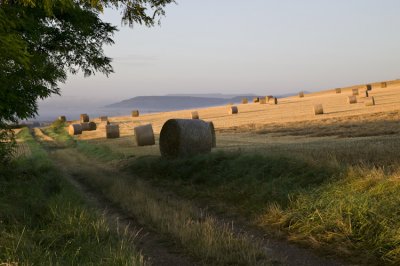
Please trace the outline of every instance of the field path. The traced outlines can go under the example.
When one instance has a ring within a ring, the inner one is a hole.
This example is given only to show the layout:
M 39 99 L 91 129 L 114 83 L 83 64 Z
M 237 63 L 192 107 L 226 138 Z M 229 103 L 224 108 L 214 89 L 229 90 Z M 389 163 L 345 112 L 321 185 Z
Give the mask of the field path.
M 118 223 L 118 230 L 124 230 L 127 228 L 131 234 L 137 235 L 136 246 L 141 250 L 148 261 L 153 265 L 194 265 L 198 264 L 192 258 L 185 255 L 183 249 L 172 240 L 167 239 L 165 235 L 160 234 L 150 226 L 139 222 L 134 213 L 126 211 L 122 207 L 108 199 L 102 192 L 90 186 L 90 178 L 111 179 L 115 179 L 124 176 L 127 178 L 132 178 L 132 176 L 128 176 L 107 164 L 99 162 L 80 153 L 74 148 L 68 148 L 56 149 L 49 147 L 50 156 L 65 178 L 80 192 L 89 203 L 105 215 L 111 225 Z M 323 258 L 313 253 L 311 250 L 298 247 L 283 240 L 275 240 L 266 238 L 263 233 L 243 222 L 235 220 L 235 234 L 244 234 L 253 236 L 256 240 L 261 242 L 265 251 L 272 259 L 274 265 L 346 265 L 346 264 L 333 259 Z M 233 221 L 231 218 L 223 217 L 219 215 L 213 214 L 219 224 L 225 224 Z M 170 197 L 172 193 L 165 191 L 160 191 L 160 197 Z M 36 139 L 46 146 L 46 142 L 44 142 L 40 139 Z
M 87 162 L 87 158 L 80 155 L 71 147 L 66 149 L 54 150 L 50 152 L 50 156 L 56 165 L 61 171 L 63 175 L 83 196 L 88 203 L 96 208 L 105 215 L 110 225 L 117 225 L 119 231 L 128 230 L 132 235 L 136 235 L 135 245 L 142 251 L 147 261 L 154 265 L 196 265 L 191 259 L 183 255 L 180 249 L 166 239 L 164 236 L 160 235 L 155 231 L 138 222 L 137 219 L 109 200 L 99 192 L 89 187 L 82 181 L 88 175 L 104 175 L 110 178 L 114 178 L 118 173 L 104 168 L 99 165 Z

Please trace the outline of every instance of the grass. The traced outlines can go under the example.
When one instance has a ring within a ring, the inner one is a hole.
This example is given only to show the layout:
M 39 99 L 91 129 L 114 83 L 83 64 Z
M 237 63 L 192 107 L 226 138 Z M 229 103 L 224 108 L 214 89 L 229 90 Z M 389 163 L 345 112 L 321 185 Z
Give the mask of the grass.
M 239 214 L 252 220 L 268 232 L 280 236 L 284 235 L 295 241 L 329 253 L 339 254 L 355 262 L 374 264 L 400 264 L 400 213 L 398 209 L 400 202 L 400 167 L 387 169 L 369 164 L 348 165 L 335 162 L 308 160 L 293 156 L 261 155 L 244 153 L 218 153 L 185 159 L 167 160 L 157 157 L 141 158 L 131 163 L 129 170 L 150 180 L 154 184 L 173 191 L 186 198 L 205 203 L 225 212 Z
M 69 184 L 60 177 L 58 172 L 49 159 L 47 154 L 38 143 L 34 141 L 28 130 L 24 129 L 18 136 L 29 145 L 32 155 L 31 157 L 20 158 L 7 167 L 2 166 L 0 170 L 0 263 L 31 265 L 56 264 L 81 265 L 85 264 L 94 265 L 145 265 L 143 258 L 134 248 L 132 235 L 122 232 L 117 232 L 110 228 L 103 217 L 85 205 L 80 197 Z
M 170 195 L 163 193 L 137 178 L 123 175 L 110 169 L 103 168 L 93 162 L 89 165 L 83 166 L 78 170 L 73 171 L 74 167 L 79 161 L 83 161 L 88 158 L 76 156 L 73 160 L 68 153 L 63 153 L 61 161 L 65 162 L 70 161 L 69 165 L 73 175 L 82 182 L 105 195 L 108 199 L 117 204 L 129 213 L 133 214 L 138 220 L 176 242 L 183 250 L 187 254 L 205 264 L 222 265 L 262 265 L 271 263 L 263 250 L 259 241 L 243 234 L 235 234 L 231 224 L 224 224 L 214 219 L 185 201 L 179 200 Z

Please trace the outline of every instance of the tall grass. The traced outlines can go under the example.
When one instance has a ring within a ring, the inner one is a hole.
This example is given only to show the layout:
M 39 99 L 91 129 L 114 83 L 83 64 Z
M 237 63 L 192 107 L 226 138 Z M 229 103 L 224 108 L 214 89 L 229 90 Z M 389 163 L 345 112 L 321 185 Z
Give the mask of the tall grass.
M 138 159 L 131 164 L 128 170 L 146 177 L 154 184 L 176 192 L 184 197 L 207 203 L 221 210 L 238 213 L 253 218 L 254 223 L 260 226 L 270 233 L 280 235 L 285 235 L 294 241 L 311 246 L 325 252 L 342 255 L 356 262 L 372 264 L 400 264 L 400 213 L 398 209 L 400 202 L 400 168 L 395 169 L 393 165 L 388 169 L 370 164 L 349 165 L 302 159 L 291 156 L 262 155 L 242 153 L 218 153 L 185 159 L 167 160 L 157 157 L 150 157 Z
M 108 225 L 103 217 L 85 205 L 79 196 L 70 185 L 61 178 L 45 152 L 33 139 L 26 128 L 19 136 L 29 145 L 33 156 L 19 159 L 7 167 L 0 167 L 0 263 L 4 263 L 28 265 L 82 265 L 86 264 L 95 265 L 145 265 L 143 258 L 135 249 L 132 236 L 125 232 L 114 231 Z

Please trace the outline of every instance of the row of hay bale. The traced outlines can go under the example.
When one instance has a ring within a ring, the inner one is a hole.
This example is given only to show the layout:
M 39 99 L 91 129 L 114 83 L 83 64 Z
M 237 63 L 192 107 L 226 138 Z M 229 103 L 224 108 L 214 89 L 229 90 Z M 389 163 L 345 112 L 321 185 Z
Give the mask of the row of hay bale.
M 254 97 L 253 99 L 253 103 L 266 104 L 268 103 L 273 104 L 278 104 L 278 100 L 277 98 L 270 95 L 269 96 L 261 97 Z M 246 104 L 248 103 L 248 99 L 247 98 L 243 98 L 242 100 L 242 104 Z
M 324 114 L 323 108 L 322 104 L 315 104 L 313 108 L 314 112 L 315 115 L 319 115 Z M 364 102 L 365 106 L 374 106 L 375 104 L 375 100 L 373 96 L 371 97 L 369 97 L 367 96 Z M 354 95 L 350 95 L 352 96 L 348 96 L 347 100 L 348 104 L 355 104 L 359 101 L 357 101 L 357 97 Z

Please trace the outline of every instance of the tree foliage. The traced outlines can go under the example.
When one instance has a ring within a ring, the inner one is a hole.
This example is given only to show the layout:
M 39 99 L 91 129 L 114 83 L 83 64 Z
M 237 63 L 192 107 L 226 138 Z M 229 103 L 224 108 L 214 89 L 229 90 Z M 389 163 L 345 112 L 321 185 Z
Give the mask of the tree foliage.
M 121 11 L 122 21 L 128 25 L 141 24 L 149 27 L 155 25 L 165 13 L 164 8 L 174 0 L 124 0 L 120 1 L 112 0 L 106 1 L 88 0 L 0 0 L 0 130 L 6 130 L 7 124 L 32 117 L 37 113 L 37 100 L 46 98 L 53 94 L 60 94 L 59 84 L 65 82 L 68 72 L 75 74 L 80 70 L 87 76 L 100 72 L 106 75 L 112 73 L 111 59 L 104 54 L 103 46 L 113 44 L 112 36 L 117 30 L 115 26 L 101 20 L 99 15 L 106 8 L 113 8 Z M 0 145 L 7 139 L 8 134 L 0 134 Z

